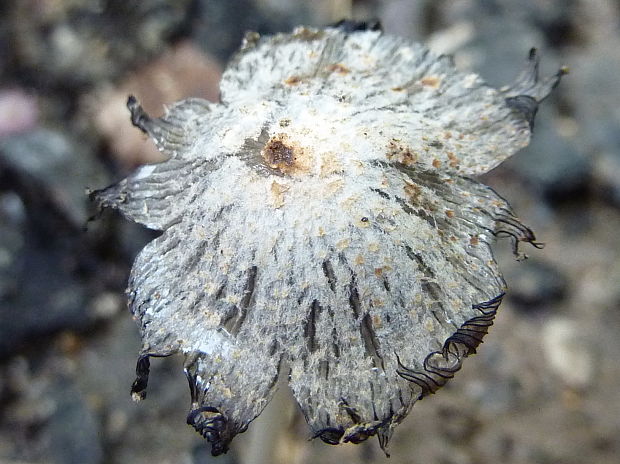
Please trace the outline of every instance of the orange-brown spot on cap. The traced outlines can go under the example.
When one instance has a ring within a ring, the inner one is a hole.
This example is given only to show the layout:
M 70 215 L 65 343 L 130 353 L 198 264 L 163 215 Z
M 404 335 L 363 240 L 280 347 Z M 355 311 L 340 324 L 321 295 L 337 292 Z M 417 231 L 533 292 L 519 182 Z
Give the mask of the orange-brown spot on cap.
M 341 191 L 344 185 L 344 181 L 339 178 L 335 180 L 330 182 L 324 187 L 323 191 L 323 195 L 327 198 L 331 197 L 332 196 L 338 192 Z
M 477 236 L 471 236 L 469 241 L 470 245 L 475 246 L 477 246 L 479 243 L 479 237 Z
M 337 63 L 327 65 L 326 70 L 331 73 L 336 73 L 342 75 L 346 75 L 346 74 L 350 73 L 350 69 L 343 65 L 344 64 Z
M 453 218 L 455 215 L 454 211 L 452 210 L 445 210 L 445 213 L 448 218 Z
M 396 139 L 392 139 L 388 144 L 387 158 L 391 161 L 397 162 L 407 166 L 410 166 L 416 163 L 418 159 L 418 157 L 416 153 L 408 147 L 399 143 L 400 141 Z
M 386 265 L 386 266 L 379 267 L 374 269 L 374 274 L 378 277 L 379 277 L 383 276 L 384 272 L 389 271 L 392 269 L 391 267 Z
M 449 166 L 453 168 L 457 168 L 459 164 L 459 160 L 453 152 L 449 151 L 448 150 L 447 154 L 449 161 Z
M 284 204 L 284 194 L 289 188 L 287 185 L 281 184 L 275 181 L 273 181 L 270 189 L 272 194 L 272 198 L 273 204 L 275 208 L 281 208 Z
M 426 76 L 419 81 L 422 85 L 436 89 L 440 87 L 441 81 L 440 77 L 435 76 Z
M 312 41 L 320 39 L 325 35 L 325 31 L 318 29 L 314 29 L 302 26 L 297 28 L 293 32 L 292 37 L 295 39 L 305 41 Z
M 400 92 L 404 90 L 404 87 L 398 86 L 396 87 L 392 87 L 391 90 L 396 92 Z
M 342 164 L 338 158 L 335 153 L 328 152 L 321 155 L 320 176 L 322 177 L 326 177 L 343 171 L 344 169 Z
M 408 181 L 404 187 L 404 191 L 411 203 L 418 203 L 421 195 L 422 191 L 420 186 L 416 184 Z
M 442 164 L 441 161 L 436 158 L 432 160 L 432 166 L 435 168 L 440 168 Z
M 346 238 L 347 239 L 342 239 L 337 242 L 336 243 L 336 248 L 339 250 L 343 250 L 349 247 L 350 243 L 350 239 Z
M 293 75 L 284 80 L 284 84 L 292 86 L 297 85 L 300 83 L 301 83 L 302 79 L 300 76 L 294 75 Z

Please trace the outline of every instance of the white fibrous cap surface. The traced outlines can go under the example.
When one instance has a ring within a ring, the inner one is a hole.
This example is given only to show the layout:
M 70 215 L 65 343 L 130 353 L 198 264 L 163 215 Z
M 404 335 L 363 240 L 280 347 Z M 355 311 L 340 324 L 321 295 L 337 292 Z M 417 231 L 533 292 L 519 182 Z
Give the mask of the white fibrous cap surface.
M 133 123 L 149 135 L 169 160 L 141 168 L 117 184 L 92 194 L 100 206 L 117 208 L 128 218 L 163 233 L 144 248 L 135 261 L 128 289 L 131 310 L 140 325 L 143 345 L 133 390 L 136 399 L 144 398 L 150 357 L 183 353 L 193 401 L 187 421 L 212 443 L 214 455 L 225 452 L 231 439 L 261 413 L 273 394 L 277 378 L 284 372 L 313 433 L 327 443 L 360 442 L 375 434 L 385 449 L 393 431 L 418 399 L 436 391 L 461 368 L 463 359 L 475 351 L 493 320 L 506 288 L 490 248 L 497 235 L 511 238 L 517 255 L 519 242 L 534 242 L 534 234 L 515 217 L 505 199 L 471 177 L 488 171 L 528 144 L 535 111 L 563 73 L 538 81 L 536 54 L 532 52 L 523 73 L 512 86 L 500 91 L 487 86 L 478 76 L 457 71 L 448 56 L 434 56 L 424 46 L 372 30 L 349 32 L 342 28 L 313 29 L 297 28 L 293 33 L 261 38 L 250 35 L 223 75 L 220 104 L 192 98 L 171 106 L 163 118 L 150 118 L 132 97 L 129 102 Z

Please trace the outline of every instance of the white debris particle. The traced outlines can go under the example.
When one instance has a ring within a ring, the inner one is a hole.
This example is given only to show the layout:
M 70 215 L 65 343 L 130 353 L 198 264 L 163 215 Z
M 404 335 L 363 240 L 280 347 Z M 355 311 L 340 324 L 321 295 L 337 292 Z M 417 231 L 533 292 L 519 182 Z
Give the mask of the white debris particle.
M 565 318 L 555 318 L 547 322 L 543 328 L 542 339 L 545 356 L 549 365 L 555 374 L 559 376 L 569 388 L 584 389 L 590 384 L 594 373 L 593 368 L 594 364 L 590 348 L 586 344 L 578 324 Z

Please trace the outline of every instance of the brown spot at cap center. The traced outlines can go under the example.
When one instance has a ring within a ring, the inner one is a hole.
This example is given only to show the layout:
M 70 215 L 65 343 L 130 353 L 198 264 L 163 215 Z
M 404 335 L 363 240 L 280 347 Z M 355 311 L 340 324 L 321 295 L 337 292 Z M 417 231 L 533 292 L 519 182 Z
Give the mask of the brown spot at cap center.
M 280 134 L 270 138 L 261 151 L 261 155 L 264 161 L 267 166 L 284 174 L 290 174 L 304 173 L 309 171 L 311 166 L 311 161 L 306 151 L 297 144 L 289 140 L 286 134 Z
M 270 167 L 277 168 L 284 166 L 292 166 L 294 163 L 294 157 L 293 148 L 286 145 L 281 140 L 270 140 L 266 145 L 263 151 L 263 155 Z

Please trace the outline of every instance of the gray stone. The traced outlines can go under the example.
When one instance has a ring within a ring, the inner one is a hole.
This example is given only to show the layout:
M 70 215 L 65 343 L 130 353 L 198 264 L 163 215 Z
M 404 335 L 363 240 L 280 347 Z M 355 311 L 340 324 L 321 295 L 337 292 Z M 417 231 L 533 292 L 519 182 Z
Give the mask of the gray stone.
M 532 188 L 536 190 L 549 199 L 566 201 L 572 196 L 579 196 L 588 186 L 592 169 L 591 159 L 570 139 L 559 134 L 557 130 L 549 121 L 553 115 L 543 106 L 539 112 L 543 113 L 537 118 L 530 146 L 526 147 L 518 156 L 511 159 L 506 163 L 505 167 L 512 170 Z
M 510 266 L 506 277 L 510 287 L 509 295 L 511 299 L 519 308 L 528 310 L 555 303 L 566 295 L 568 284 L 567 278 L 555 267 L 545 262 L 534 259 L 530 259 L 524 263 L 518 263 L 518 266 Z
M 13 192 L 1 192 L 0 197 L 0 300 L 16 293 L 16 276 L 13 267 L 16 260 L 23 246 L 23 239 L 22 226 L 25 218 L 23 217 L 25 213 L 23 204 L 18 196 Z
M 544 40 L 540 32 L 529 24 L 512 21 L 506 17 L 497 17 L 492 20 L 480 22 L 472 21 L 475 29 L 475 34 L 471 41 L 455 54 L 457 62 L 468 68 L 476 70 L 490 85 L 499 86 L 507 85 L 521 68 L 526 59 L 528 51 L 531 47 L 540 46 Z M 551 69 L 558 69 L 553 63 L 553 57 L 549 57 L 545 49 L 544 57 L 545 63 L 549 65 Z M 514 46 L 516 44 L 524 44 L 520 47 Z
M 258 2 L 250 0 L 235 0 L 219 1 L 197 0 L 190 14 L 193 38 L 204 50 L 223 61 L 227 60 L 239 47 L 246 32 L 251 31 L 266 34 L 287 30 L 298 24 L 311 24 L 309 12 L 310 7 L 306 7 L 303 2 L 290 2 L 288 10 L 269 8 L 268 2 Z
M 86 278 L 95 269 L 97 260 L 91 239 L 81 230 L 87 219 L 85 187 L 104 178 L 99 165 L 89 151 L 79 147 L 61 132 L 42 129 L 0 139 L 0 189 L 5 190 L 0 202 L 0 217 L 5 219 L 0 227 L 5 232 L 0 238 L 0 276 L 0 357 L 8 355 L 27 343 L 36 344 L 42 341 L 41 337 L 63 329 L 81 330 L 91 325 L 96 320 L 94 312 L 88 310 L 88 294 L 98 283 L 91 285 Z
M 567 318 L 553 318 L 545 322 L 542 332 L 542 344 L 547 364 L 565 385 L 577 389 L 585 389 L 592 382 L 595 372 L 594 356 L 588 342 L 583 329 L 578 321 Z
M 39 202 L 48 203 L 50 207 L 57 209 L 71 225 L 80 228 L 84 225 L 88 216 L 87 209 L 87 200 L 84 193 L 87 186 L 94 185 L 104 179 L 101 166 L 87 147 L 79 145 L 62 132 L 48 129 L 36 129 L 29 132 L 10 136 L 0 139 L 0 168 L 8 171 L 11 178 L 5 180 L 33 200 L 39 196 Z
M 63 329 L 84 329 L 92 323 L 92 316 L 85 310 L 86 302 L 85 289 L 76 278 L 71 275 L 71 270 L 66 268 L 61 264 L 67 259 L 62 250 L 56 252 L 38 247 L 29 247 L 26 252 L 18 257 L 14 269 L 16 277 L 14 283 L 15 291 L 0 300 L 0 358 L 20 348 L 28 340 L 39 344 L 42 336 Z
M 96 2 L 85 0 L 55 2 L 54 7 L 40 7 L 35 0 L 28 0 L 20 2 L 12 2 L 6 13 L 10 20 L 12 40 L 21 45 L 14 48 L 12 57 L 21 72 L 19 78 L 33 81 L 37 86 L 64 89 L 87 85 L 117 77 L 133 65 L 161 51 L 170 37 L 178 31 L 185 21 L 189 0 L 118 1 Z
M 594 178 L 598 187 L 598 191 L 603 199 L 607 200 L 615 206 L 620 207 L 620 142 L 618 151 L 602 153 L 595 161 L 594 172 Z
M 212 457 L 209 447 L 203 443 L 195 446 L 192 450 L 191 456 L 192 456 L 191 464 L 235 464 L 239 462 L 236 458 L 234 452 L 228 453 L 228 454 L 216 457 Z
M 385 30 L 392 34 L 413 39 L 419 40 L 423 39 L 424 33 L 427 32 L 427 25 L 425 20 L 427 19 L 427 10 L 432 2 L 425 0 L 412 2 L 408 0 L 391 0 L 380 3 L 380 15 L 382 24 Z
M 101 441 L 100 424 L 95 414 L 89 406 L 85 397 L 69 381 L 59 381 L 48 394 L 55 403 L 55 410 L 48 420 L 42 432 L 49 446 L 46 457 L 54 464 L 98 464 L 104 461 L 103 447 Z
M 593 180 L 597 190 L 602 198 L 620 207 L 620 101 L 618 97 L 620 90 L 617 77 L 620 73 L 620 39 L 611 37 L 609 43 L 604 45 L 594 53 L 588 53 L 579 57 L 578 70 L 570 80 L 570 91 L 566 93 L 570 103 L 575 109 L 575 115 L 579 130 L 579 142 L 594 160 L 594 171 Z

